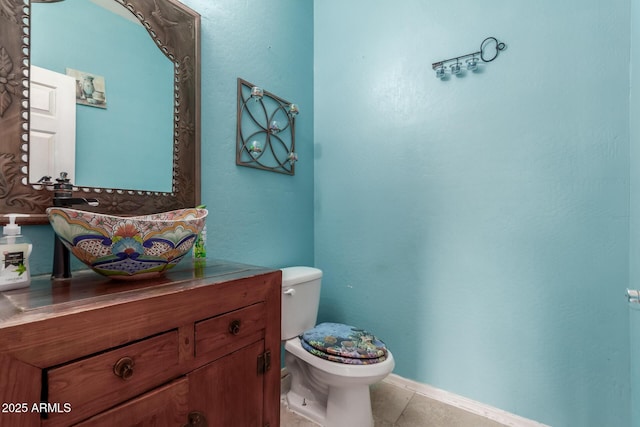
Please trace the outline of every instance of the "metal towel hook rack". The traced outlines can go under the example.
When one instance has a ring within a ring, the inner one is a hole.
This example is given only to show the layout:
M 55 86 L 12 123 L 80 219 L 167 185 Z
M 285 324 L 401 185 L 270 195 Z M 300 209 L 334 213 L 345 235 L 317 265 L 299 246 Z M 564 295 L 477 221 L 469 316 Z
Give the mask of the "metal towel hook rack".
M 461 60 L 467 58 L 465 62 L 467 70 L 472 71 L 477 70 L 479 60 L 486 63 L 491 62 L 496 59 L 500 51 L 506 50 L 506 44 L 498 41 L 495 37 L 488 37 L 482 41 L 479 51 L 456 57 L 433 63 L 432 67 L 436 72 L 436 77 L 442 79 L 449 73 L 456 76 L 462 72 L 462 67 Z M 444 65 L 451 63 L 448 67 Z

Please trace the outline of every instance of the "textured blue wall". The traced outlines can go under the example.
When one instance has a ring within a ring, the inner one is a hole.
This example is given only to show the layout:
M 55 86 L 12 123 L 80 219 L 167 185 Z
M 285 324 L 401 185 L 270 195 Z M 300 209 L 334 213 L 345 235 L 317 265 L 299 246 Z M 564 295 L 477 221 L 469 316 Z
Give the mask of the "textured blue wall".
M 244 1 L 228 0 L 189 0 L 183 2 L 202 14 L 202 200 L 210 212 L 207 222 L 209 256 L 275 267 L 298 264 L 313 265 L 313 184 L 314 176 L 313 143 L 314 109 L 313 102 L 313 2 L 309 0 Z M 300 106 L 301 111 L 296 120 L 296 150 L 299 155 L 295 177 L 235 165 L 236 123 L 236 94 L 238 76 Z
M 629 426 L 629 340 L 628 313 L 623 296 L 629 273 L 629 0 L 545 1 L 529 2 L 455 0 L 444 2 L 365 0 L 315 2 L 316 265 L 325 271 L 320 317 L 368 327 L 386 341 L 397 359 L 396 373 L 556 427 L 569 426 Z M 507 50 L 477 73 L 444 81 L 436 79 L 430 63 L 475 51 L 486 36 L 495 36 L 508 44 Z
M 631 173 L 630 180 L 631 184 L 630 199 L 630 276 L 629 287 L 633 289 L 640 289 L 640 236 L 640 197 L 638 193 L 640 189 L 640 168 L 634 165 L 640 165 L 640 108 L 640 0 L 631 0 L 631 62 L 630 127 L 630 157 Z M 632 422 L 632 427 L 640 427 L 640 311 L 634 309 L 631 316 L 631 341 L 632 369 L 631 384 L 632 392 L 631 396 Z

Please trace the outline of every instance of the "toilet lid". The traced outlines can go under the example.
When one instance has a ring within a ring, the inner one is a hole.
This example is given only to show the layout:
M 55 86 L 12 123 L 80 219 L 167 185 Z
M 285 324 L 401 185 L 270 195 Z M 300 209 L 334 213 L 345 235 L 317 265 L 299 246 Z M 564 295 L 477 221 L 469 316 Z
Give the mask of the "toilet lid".
M 302 345 L 306 350 L 315 355 L 334 362 L 353 364 L 369 364 L 378 363 L 386 360 L 387 350 L 385 344 L 372 334 L 365 330 L 348 325 L 336 323 L 322 323 L 300 335 Z

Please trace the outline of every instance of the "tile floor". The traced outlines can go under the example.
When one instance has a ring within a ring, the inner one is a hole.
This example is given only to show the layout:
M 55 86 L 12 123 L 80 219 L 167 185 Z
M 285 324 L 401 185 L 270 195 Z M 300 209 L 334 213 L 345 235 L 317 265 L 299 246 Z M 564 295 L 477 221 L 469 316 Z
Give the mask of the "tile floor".
M 496 422 L 448 405 L 413 392 L 387 383 L 381 382 L 371 387 L 372 408 L 376 427 L 505 427 L 500 423 Z M 281 427 L 318 427 L 315 423 L 288 410 L 285 404 L 281 402 Z

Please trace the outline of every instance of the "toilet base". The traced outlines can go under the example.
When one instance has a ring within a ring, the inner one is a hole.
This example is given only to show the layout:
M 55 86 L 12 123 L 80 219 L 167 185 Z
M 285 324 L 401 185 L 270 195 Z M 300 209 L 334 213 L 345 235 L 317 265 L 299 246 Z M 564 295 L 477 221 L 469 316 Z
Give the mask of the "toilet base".
M 326 427 L 373 427 L 374 423 L 372 415 L 369 387 L 368 385 L 359 385 L 351 387 L 330 387 L 327 399 L 326 408 L 321 402 L 308 400 L 293 390 L 289 391 L 286 396 L 289 409 L 312 420 Z
M 285 365 L 291 376 L 291 387 L 287 395 L 287 402 L 290 409 L 326 427 L 374 427 L 370 397 L 369 386 L 383 380 L 393 369 L 395 365 L 393 355 L 388 351 L 386 361 L 368 365 L 354 365 L 337 363 L 315 356 L 304 349 L 297 337 L 285 342 Z
M 286 399 L 287 405 L 290 410 L 311 420 L 319 424 L 324 425 L 324 421 L 326 417 L 326 408 L 320 403 L 316 401 L 311 401 L 292 390 L 286 393 Z

